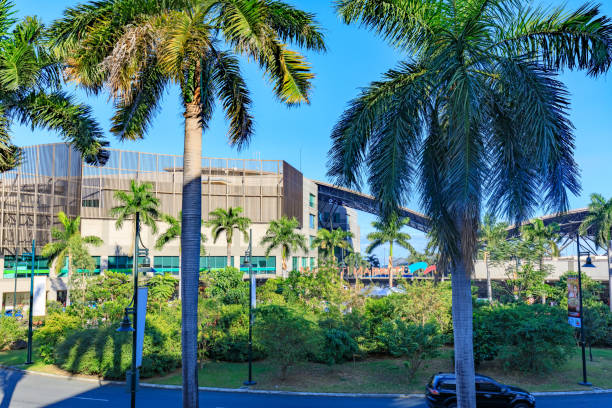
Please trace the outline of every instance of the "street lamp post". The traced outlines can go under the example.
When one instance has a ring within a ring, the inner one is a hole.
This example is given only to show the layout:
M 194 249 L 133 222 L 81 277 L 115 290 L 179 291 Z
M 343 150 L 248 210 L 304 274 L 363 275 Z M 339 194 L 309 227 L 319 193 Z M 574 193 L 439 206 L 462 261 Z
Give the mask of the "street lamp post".
M 247 386 L 255 385 L 257 383 L 252 378 L 252 330 L 254 322 L 255 294 L 255 277 L 252 270 L 252 229 L 249 232 L 249 245 L 245 255 L 245 261 L 243 265 L 244 267 L 248 267 L 249 279 L 249 329 L 248 352 L 249 363 L 248 366 L 248 380 L 242 383 Z
M 580 319 L 580 331 L 581 347 L 582 361 L 583 381 L 578 383 L 580 384 L 578 385 L 589 386 L 593 385 L 587 381 L 586 360 L 585 341 L 583 319 L 584 315 L 583 304 L 583 300 L 581 272 L 581 267 L 580 256 L 585 255 L 587 256 L 585 265 L 582 266 L 587 267 L 594 267 L 591 260 L 590 256 L 590 252 L 580 250 L 580 236 L 578 233 L 576 237 L 577 241 L 577 252 L 578 274 L 579 297 Z
M 22 256 L 31 256 L 31 264 L 30 283 L 29 306 L 28 338 L 27 349 L 27 360 L 25 364 L 28 365 L 32 364 L 32 349 L 33 327 L 33 296 L 34 282 L 34 278 L 35 250 L 35 241 L 33 238 L 32 243 L 32 249 L 31 253 L 22 253 Z M 15 316 L 15 311 L 13 311 L 13 316 Z

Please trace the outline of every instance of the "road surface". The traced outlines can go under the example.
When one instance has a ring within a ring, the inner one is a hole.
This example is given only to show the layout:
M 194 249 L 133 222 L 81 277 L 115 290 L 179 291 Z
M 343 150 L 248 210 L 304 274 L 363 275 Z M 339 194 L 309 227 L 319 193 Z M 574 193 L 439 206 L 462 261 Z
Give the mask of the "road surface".
M 123 386 L 102 384 L 75 379 L 52 377 L 0 369 L 0 408 L 30 408 L 37 407 L 68 408 L 84 407 L 89 408 L 104 408 L 129 407 L 129 395 Z M 379 408 L 418 408 L 425 407 L 423 398 L 368 398 L 292 396 L 215 392 L 200 392 L 200 408 L 271 408 L 276 407 L 299 408 Z M 612 394 L 591 394 L 587 395 L 538 397 L 536 404 L 538 408 L 561 408 L 565 407 L 596 408 L 612 407 Z M 146 388 L 142 387 L 137 394 L 137 406 L 142 408 L 181 407 L 181 391 Z

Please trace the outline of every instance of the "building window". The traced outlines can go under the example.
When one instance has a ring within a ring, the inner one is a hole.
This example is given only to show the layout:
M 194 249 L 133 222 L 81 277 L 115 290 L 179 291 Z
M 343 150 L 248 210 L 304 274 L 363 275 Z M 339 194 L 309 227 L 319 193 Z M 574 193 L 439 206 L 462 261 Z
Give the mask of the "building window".
M 312 208 L 316 207 L 315 206 L 315 195 L 313 194 L 309 194 L 309 206 Z
M 309 220 L 309 225 L 311 229 L 314 229 L 315 227 L 315 215 L 311 214 L 310 213 Z
M 252 273 L 261 274 L 276 274 L 276 257 L 274 256 L 264 257 L 266 256 L 251 256 L 251 262 L 253 265 Z M 249 272 L 249 267 L 240 267 L 241 271 L 245 273 Z M 241 255 L 240 260 L 241 266 L 245 261 L 245 257 Z
M 101 256 L 92 256 L 93 259 L 95 264 L 94 270 L 92 271 L 82 269 L 78 269 L 76 273 L 84 273 L 89 274 L 93 273 L 96 274 L 100 273 Z M 68 261 L 67 257 L 65 263 L 64 267 L 60 270 L 59 276 L 67 276 L 68 274 Z M 142 261 L 145 258 L 141 258 L 141 263 Z
M 227 265 L 227 256 L 200 256 L 200 271 L 209 270 L 220 269 L 224 269 Z M 231 266 L 234 266 L 234 256 L 230 257 L 230 262 Z
M 316 258 L 312 257 L 310 259 L 310 268 L 313 269 L 315 268 L 315 259 Z
M 315 239 L 315 236 L 310 236 L 309 239 L 310 248 L 313 248 L 314 243 Z
M 306 268 L 307 266 L 308 259 L 307 257 L 303 257 L 302 260 L 302 268 Z
M 297 271 L 299 268 L 299 258 L 297 257 L 292 257 L 292 269 L 293 271 Z
M 18 257 L 19 261 L 17 263 L 14 256 L 7 255 L 4 259 L 4 278 L 14 278 L 16 272 L 18 277 L 23 277 L 30 276 L 30 274 L 32 267 L 31 257 Z M 45 275 L 49 274 L 48 259 L 41 256 L 36 256 L 34 262 L 34 275 Z
M 133 260 L 133 256 L 108 256 L 108 270 L 115 272 L 132 273 Z M 141 256 L 139 259 L 139 268 L 142 268 L 142 266 L 146 265 L 147 261 L 146 257 Z
M 163 273 L 168 272 L 175 274 L 178 274 L 179 268 L 179 256 L 154 256 L 154 266 L 155 272 Z
M 82 207 L 95 208 L 99 208 L 99 199 L 86 199 L 82 200 Z

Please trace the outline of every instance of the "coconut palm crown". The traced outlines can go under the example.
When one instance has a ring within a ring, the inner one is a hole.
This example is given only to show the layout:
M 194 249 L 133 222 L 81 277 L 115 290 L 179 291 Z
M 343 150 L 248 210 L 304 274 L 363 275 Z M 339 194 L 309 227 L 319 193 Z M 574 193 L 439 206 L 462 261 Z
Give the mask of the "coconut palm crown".
M 13 3 L 7 0 L 0 0 L 0 172 L 10 170 L 19 164 L 22 158 L 21 151 L 11 143 L 10 127 L 14 123 L 57 131 L 61 137 L 77 149 L 89 164 L 104 164 L 108 158 L 108 152 L 103 148 L 108 145 L 98 124 L 92 116 L 89 107 L 76 103 L 73 98 L 61 90 L 61 62 L 47 47 L 48 38 L 43 24 L 36 17 L 27 17 L 17 23 L 13 17 Z
M 51 232 L 52 242 L 46 244 L 42 250 L 41 255 L 49 259 L 49 262 L 55 262 L 55 270 L 59 271 L 66 263 L 68 257 L 68 281 L 70 284 L 73 267 L 74 257 L 78 256 L 90 257 L 86 247 L 87 245 L 100 246 L 103 242 L 101 238 L 94 236 L 81 236 L 80 227 L 80 217 L 70 219 L 64 212 L 61 211 L 56 215 L 63 228 L 60 229 L 53 226 Z M 70 305 L 70 286 L 67 286 L 66 306 Z
M 323 256 L 332 261 L 336 261 L 335 250 L 337 248 L 349 249 L 351 246 L 348 240 L 353 237 L 353 233 L 349 231 L 345 231 L 339 228 L 334 229 L 330 231 L 324 228 L 320 228 L 317 233 L 311 245 L 312 248 L 317 248 L 321 251 Z
M 129 192 L 119 190 L 114 192 L 114 198 L 122 204 L 111 208 L 110 215 L 116 218 L 115 226 L 119 230 L 122 226 L 124 221 L 129 217 L 138 215 L 138 222 L 146 225 L 150 227 L 154 234 L 157 232 L 157 225 L 156 220 L 160 218 L 159 205 L 159 200 L 152 191 L 153 187 L 151 183 L 141 183 L 131 180 Z
M 329 161 L 329 175 L 337 184 L 359 188 L 363 171 L 367 172 L 370 192 L 379 200 L 381 212 L 385 218 L 409 201 L 412 185 L 416 187 L 423 211 L 431 218 L 432 233 L 440 250 L 451 263 L 453 292 L 453 317 L 458 407 L 475 407 L 470 278 L 477 249 L 477 233 L 483 205 L 513 222 L 526 220 L 541 203 L 553 211 L 568 209 L 568 193 L 579 193 L 578 168 L 573 158 L 574 138 L 568 114 L 569 104 L 567 88 L 558 80 L 558 71 L 563 68 L 584 70 L 591 76 L 603 74 L 609 69 L 612 56 L 612 28 L 608 18 L 601 15 L 598 6 L 589 4 L 574 10 L 534 7 L 529 0 L 339 0 L 335 2 L 338 15 L 348 24 L 359 24 L 381 36 L 407 58 L 361 92 L 351 103 L 333 130 Z
M 234 231 L 237 230 L 243 234 L 243 238 L 247 241 L 249 240 L 249 235 L 247 231 L 252 222 L 248 217 L 244 217 L 240 215 L 244 210 L 240 207 L 229 207 L 228 209 L 218 208 L 210 213 L 210 219 L 206 222 L 206 226 L 212 228 L 211 231 L 213 242 L 216 243 L 220 236 L 225 233 L 227 249 L 227 266 L 231 266 L 231 246 L 234 236 Z
M 279 219 L 271 221 L 265 235 L 261 241 L 261 245 L 266 247 L 265 255 L 268 256 L 275 248 L 281 248 L 282 268 L 283 276 L 286 276 L 287 266 L 287 261 L 288 257 L 299 249 L 306 251 L 309 249 L 306 243 L 306 239 L 304 235 L 296 231 L 299 227 L 299 222 L 294 217 L 290 219 L 284 216 Z

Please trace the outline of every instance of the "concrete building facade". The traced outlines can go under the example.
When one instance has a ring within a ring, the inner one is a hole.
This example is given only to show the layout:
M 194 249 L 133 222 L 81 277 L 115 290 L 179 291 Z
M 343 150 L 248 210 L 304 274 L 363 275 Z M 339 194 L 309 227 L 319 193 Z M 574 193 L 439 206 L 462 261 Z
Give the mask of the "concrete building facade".
M 89 248 L 96 262 L 96 273 L 107 270 L 131 273 L 133 224 L 127 220 L 119 230 L 109 212 L 119 202 L 113 197 L 116 190 L 128 191 L 132 180 L 151 183 L 162 213 L 178 217 L 181 207 L 182 177 L 182 156 L 109 149 L 110 157 L 105 167 L 87 165 L 67 143 L 24 147 L 24 161 L 18 168 L 0 175 L 0 275 L 1 306 L 12 304 L 16 285 L 18 295 L 27 287 L 26 276 L 31 267 L 31 261 L 24 262 L 19 254 L 30 251 L 32 239 L 36 240 L 38 256 L 44 244 L 51 242 L 51 228 L 60 226 L 56 213 L 63 211 L 70 217 L 81 216 L 81 234 L 99 236 L 104 242 L 102 246 Z M 243 215 L 252 219 L 253 248 L 252 259 L 257 274 L 269 277 L 283 274 L 280 249 L 274 250 L 267 258 L 260 242 L 266 232 L 269 222 L 283 217 L 296 218 L 300 226 L 298 232 L 304 235 L 310 247 L 319 228 L 331 219 L 335 227 L 353 231 L 355 249 L 359 250 L 359 230 L 356 211 L 340 205 L 321 213 L 316 184 L 283 160 L 202 158 L 202 214 L 204 223 L 209 219 L 209 213 L 217 208 L 242 207 Z M 178 238 L 160 250 L 153 247 L 158 236 L 145 226 L 142 232 L 142 242 L 149 251 L 149 257 L 140 261 L 147 270 L 156 273 L 168 272 L 178 274 L 180 254 Z M 207 238 L 205 253 L 200 259 L 201 270 L 220 268 L 226 264 L 227 248 L 224 235 L 215 243 L 208 228 L 202 225 L 202 232 Z M 288 270 L 316 267 L 317 249 L 293 253 L 288 261 Z M 52 298 L 66 290 L 66 267 L 51 269 L 51 278 L 47 279 L 47 290 Z M 242 235 L 235 235 L 230 251 L 230 263 L 237 267 L 243 263 L 248 244 Z M 36 256 L 35 275 L 50 275 L 47 260 Z M 168 226 L 158 222 L 159 234 Z

